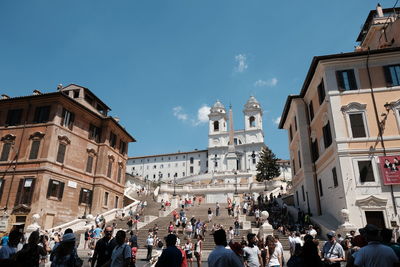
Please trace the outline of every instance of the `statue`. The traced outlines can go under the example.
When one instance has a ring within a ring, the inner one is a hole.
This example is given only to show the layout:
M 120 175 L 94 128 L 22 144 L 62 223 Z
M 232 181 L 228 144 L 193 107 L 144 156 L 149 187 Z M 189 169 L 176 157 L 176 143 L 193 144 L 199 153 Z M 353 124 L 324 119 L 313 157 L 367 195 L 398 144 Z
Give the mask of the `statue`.
M 27 234 L 28 233 L 32 233 L 33 232 L 41 229 L 41 227 L 38 222 L 40 218 L 40 215 L 36 213 L 32 215 L 32 222 L 33 220 L 32 224 L 28 225 L 26 229 Z

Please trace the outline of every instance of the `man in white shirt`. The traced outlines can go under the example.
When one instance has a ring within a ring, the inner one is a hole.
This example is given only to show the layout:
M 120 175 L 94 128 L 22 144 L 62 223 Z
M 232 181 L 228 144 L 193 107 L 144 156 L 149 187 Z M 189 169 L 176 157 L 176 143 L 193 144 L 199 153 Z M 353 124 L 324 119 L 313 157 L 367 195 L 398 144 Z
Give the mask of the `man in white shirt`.
M 248 233 L 247 236 L 248 242 L 248 246 L 247 246 L 243 249 L 246 266 L 251 267 L 259 267 L 262 262 L 261 253 L 261 252 L 256 244 L 257 243 L 257 239 L 255 234 L 253 233 Z
M 226 235 L 225 230 L 221 229 L 214 232 L 214 241 L 216 245 L 214 249 L 210 254 L 208 258 L 208 267 L 225 267 L 227 266 L 232 267 L 242 267 L 243 263 L 241 262 L 239 257 L 236 253 L 229 249 L 225 248 L 227 245 Z
M 308 234 L 310 234 L 315 240 L 316 234 L 317 236 L 317 231 L 314 229 L 312 225 L 310 225 L 309 228 Z
M 154 238 L 153 238 L 152 234 L 149 234 L 149 235 L 146 241 L 147 251 L 147 255 L 146 259 L 149 261 L 151 259 L 152 255 L 152 250 L 154 242 Z

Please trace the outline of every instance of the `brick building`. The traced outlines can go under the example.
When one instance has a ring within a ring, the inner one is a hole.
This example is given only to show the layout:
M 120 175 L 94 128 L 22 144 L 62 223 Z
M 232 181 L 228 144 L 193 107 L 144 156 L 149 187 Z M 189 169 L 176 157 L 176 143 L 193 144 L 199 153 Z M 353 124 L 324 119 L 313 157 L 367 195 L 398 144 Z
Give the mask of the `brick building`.
M 98 98 L 89 89 L 72 84 L 65 87 L 60 86 L 56 92 L 44 93 L 35 90 L 33 95 L 10 98 L 4 94 L 0 100 L 0 209 L 1 231 L 8 230 L 15 224 L 22 228 L 30 223 L 31 215 L 37 213 L 41 216 L 39 223 L 45 228 L 50 228 L 59 224 L 73 220 L 86 214 L 97 214 L 116 207 L 122 207 L 125 179 L 125 166 L 127 158 L 128 143 L 136 141 L 115 119 L 107 115 L 110 108 Z

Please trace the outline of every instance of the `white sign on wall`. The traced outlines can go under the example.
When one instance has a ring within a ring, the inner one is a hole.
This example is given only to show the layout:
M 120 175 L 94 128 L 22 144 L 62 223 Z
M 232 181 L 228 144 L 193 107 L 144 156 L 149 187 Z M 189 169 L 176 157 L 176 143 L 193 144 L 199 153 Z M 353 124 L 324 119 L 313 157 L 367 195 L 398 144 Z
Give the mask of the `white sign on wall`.
M 68 187 L 75 188 L 77 188 L 77 183 L 73 181 L 68 181 Z

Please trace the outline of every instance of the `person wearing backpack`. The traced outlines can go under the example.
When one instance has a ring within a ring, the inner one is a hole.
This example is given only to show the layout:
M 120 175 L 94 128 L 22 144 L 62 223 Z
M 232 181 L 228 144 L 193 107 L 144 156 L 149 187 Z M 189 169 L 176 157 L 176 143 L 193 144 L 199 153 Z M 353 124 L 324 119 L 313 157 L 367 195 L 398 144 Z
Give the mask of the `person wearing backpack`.
M 116 239 L 117 246 L 114 249 L 111 256 L 111 260 L 105 265 L 111 264 L 108 266 L 113 267 L 129 267 L 131 262 L 132 255 L 132 251 L 130 246 L 126 244 L 126 232 L 122 230 L 119 230 L 116 235 L 115 239 Z
M 17 251 L 17 246 L 19 242 L 22 237 L 22 233 L 17 230 L 10 231 L 8 243 L 7 245 L 3 245 L 0 250 L 0 266 L 5 266 L 12 265 L 15 261 L 15 257 L 14 257 Z

